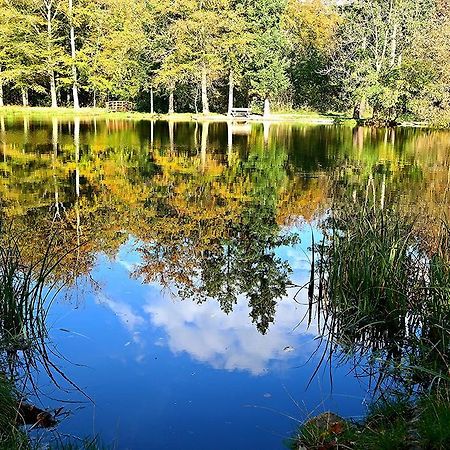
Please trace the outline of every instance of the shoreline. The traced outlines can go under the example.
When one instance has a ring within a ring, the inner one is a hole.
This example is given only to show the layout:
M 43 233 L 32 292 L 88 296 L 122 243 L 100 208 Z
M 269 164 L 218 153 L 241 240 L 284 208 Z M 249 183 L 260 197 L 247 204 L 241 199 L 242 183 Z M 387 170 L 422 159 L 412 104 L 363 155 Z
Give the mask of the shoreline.
M 77 110 L 72 108 L 60 107 L 56 108 L 46 107 L 35 107 L 5 106 L 0 108 L 0 115 L 7 116 L 22 116 L 26 115 L 36 117 L 51 117 L 55 116 L 64 117 L 70 117 L 112 119 L 122 119 L 139 121 L 144 120 L 150 121 L 155 120 L 179 122 L 220 122 L 249 123 L 292 123 L 316 125 L 332 125 L 336 124 L 357 126 L 357 122 L 355 119 L 337 114 L 322 114 L 314 112 L 302 112 L 274 113 L 269 117 L 265 118 L 261 115 L 254 114 L 247 118 L 230 118 L 227 114 L 212 113 L 205 115 L 201 113 L 176 113 L 172 114 L 162 113 L 150 113 L 134 111 L 124 112 L 115 112 L 109 111 L 104 108 L 81 108 Z M 402 121 L 395 126 L 400 127 L 425 128 L 434 128 L 429 124 L 424 122 L 414 121 Z
M 75 110 L 71 108 L 31 107 L 9 106 L 0 107 L 0 114 L 5 116 L 26 115 L 38 117 L 41 116 L 50 117 L 55 116 L 101 118 L 141 120 L 189 121 L 208 122 L 251 122 L 255 123 L 270 122 L 292 122 L 324 125 L 329 124 L 334 124 L 337 119 L 347 122 L 353 120 L 335 115 L 328 115 L 311 112 L 311 113 L 302 112 L 280 113 L 275 113 L 266 119 L 261 115 L 254 114 L 247 118 L 230 118 L 227 114 L 212 113 L 205 115 L 201 113 L 176 113 L 172 114 L 160 113 L 149 113 L 133 111 L 127 112 L 112 112 L 102 108 L 82 108 Z

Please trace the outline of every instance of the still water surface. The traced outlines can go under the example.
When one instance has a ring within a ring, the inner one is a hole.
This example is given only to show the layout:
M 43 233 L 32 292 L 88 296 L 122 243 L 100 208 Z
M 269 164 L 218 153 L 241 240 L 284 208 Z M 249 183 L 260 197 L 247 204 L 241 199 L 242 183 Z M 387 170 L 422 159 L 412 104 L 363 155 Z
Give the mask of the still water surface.
M 57 366 L 85 395 L 59 377 L 60 389 L 43 373 L 36 375 L 42 406 L 55 408 L 63 404 L 73 413 L 58 426 L 59 433 L 80 437 L 98 435 L 103 443 L 131 449 L 283 449 L 283 441 L 308 414 L 332 410 L 342 416 L 362 416 L 370 399 L 368 380 L 356 377 L 350 361 L 333 359 L 315 372 L 322 357 L 317 319 L 309 321 L 307 289 L 300 290 L 310 279 L 311 245 L 322 238 L 321 222 L 337 199 L 348 203 L 370 192 L 382 206 L 389 201 L 429 216 L 450 208 L 441 200 L 449 184 L 450 133 L 415 129 L 379 130 L 333 126 L 299 126 L 291 124 L 257 124 L 137 122 L 123 120 L 63 119 L 33 120 L 27 117 L 1 117 L 0 195 L 3 212 L 19 229 L 30 254 L 39 254 L 54 233 L 74 249 L 53 275 L 67 287 L 50 310 L 47 324 Z

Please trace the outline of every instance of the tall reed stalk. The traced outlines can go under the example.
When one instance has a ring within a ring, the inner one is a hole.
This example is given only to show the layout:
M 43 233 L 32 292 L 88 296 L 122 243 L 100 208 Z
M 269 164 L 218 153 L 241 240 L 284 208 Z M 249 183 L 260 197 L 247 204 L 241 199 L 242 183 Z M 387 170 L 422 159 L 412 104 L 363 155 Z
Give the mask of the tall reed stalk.
M 432 250 L 424 233 L 417 229 L 414 219 L 400 212 L 395 208 L 376 208 L 354 204 L 334 209 L 324 225 L 325 240 L 315 247 L 317 267 L 313 268 L 316 275 L 310 286 L 310 301 L 316 304 L 317 317 L 321 320 L 322 335 L 327 337 L 328 358 L 338 354 L 346 360 L 351 355 L 355 360 L 355 365 L 365 373 L 378 374 L 378 383 L 389 378 L 396 380 L 408 381 L 408 386 L 420 386 L 427 389 L 437 382 L 447 382 L 449 378 L 450 302 L 449 226 L 444 220 Z

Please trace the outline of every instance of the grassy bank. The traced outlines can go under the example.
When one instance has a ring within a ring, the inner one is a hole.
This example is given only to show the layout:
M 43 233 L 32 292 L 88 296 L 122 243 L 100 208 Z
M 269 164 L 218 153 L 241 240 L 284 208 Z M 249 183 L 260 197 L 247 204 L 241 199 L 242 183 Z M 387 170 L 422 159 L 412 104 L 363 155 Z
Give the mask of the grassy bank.
M 202 121 L 211 121 L 224 122 L 229 120 L 228 115 L 212 113 L 208 114 L 181 113 L 169 114 L 154 114 L 132 111 L 134 112 L 110 112 L 103 108 L 81 108 L 77 110 L 70 108 L 27 107 L 14 106 L 7 106 L 0 109 L 0 115 L 9 116 L 29 116 L 36 119 L 45 118 L 52 116 L 72 118 L 71 117 L 108 119 L 156 120 L 187 121 L 193 120 Z M 336 118 L 341 118 L 341 116 L 331 115 L 325 115 L 314 112 L 304 111 L 298 112 L 275 112 L 268 119 L 264 119 L 261 115 L 252 115 L 249 120 L 255 122 L 267 121 L 276 122 L 310 123 L 313 124 L 333 124 Z
M 358 450 L 391 450 L 414 449 L 444 450 L 450 448 L 450 405 L 448 398 L 426 395 L 416 399 L 389 398 L 376 402 L 369 407 L 367 415 L 361 423 L 342 419 L 330 413 L 325 413 L 315 418 L 310 419 L 301 425 L 291 441 L 286 444 L 293 450 L 351 449 Z

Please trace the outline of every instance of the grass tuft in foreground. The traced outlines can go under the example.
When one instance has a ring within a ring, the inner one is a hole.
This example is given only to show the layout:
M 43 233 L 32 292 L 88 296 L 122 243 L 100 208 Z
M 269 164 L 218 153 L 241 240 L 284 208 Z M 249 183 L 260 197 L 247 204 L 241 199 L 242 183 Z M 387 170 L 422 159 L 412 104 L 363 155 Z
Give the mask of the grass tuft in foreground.
M 366 417 L 363 422 L 342 421 L 329 424 L 325 427 L 318 427 L 313 419 L 304 423 L 288 444 L 289 448 L 296 450 L 302 449 L 313 450 L 349 449 L 360 450 L 400 450 L 404 449 L 429 450 L 444 450 L 450 448 L 450 404 L 448 400 L 432 395 L 422 397 L 418 400 L 412 399 L 406 400 L 402 397 L 380 400 L 371 406 Z

